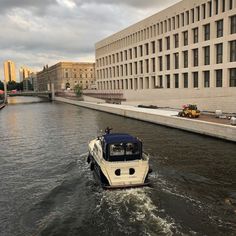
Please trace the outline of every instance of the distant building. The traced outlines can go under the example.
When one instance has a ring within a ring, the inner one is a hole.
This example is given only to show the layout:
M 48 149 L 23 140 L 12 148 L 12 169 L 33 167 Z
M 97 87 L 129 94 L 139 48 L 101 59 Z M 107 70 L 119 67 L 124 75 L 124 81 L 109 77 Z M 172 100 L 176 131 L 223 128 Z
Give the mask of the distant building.
M 27 76 L 29 77 L 24 78 L 23 81 L 23 90 L 26 91 L 37 91 L 37 80 L 36 73 L 32 72 Z
M 16 81 L 16 76 L 15 63 L 9 60 L 7 61 L 5 61 L 4 64 L 4 72 L 5 80 L 7 83 L 12 81 Z
M 50 67 L 45 66 L 42 71 L 38 72 L 37 75 L 37 82 L 38 90 L 41 91 L 45 91 L 50 89 L 50 83 L 54 83 L 54 89 L 57 90 L 74 89 L 75 85 L 79 84 L 82 88 L 83 89 L 91 89 L 95 84 L 95 63 L 77 62 L 60 62 Z
M 30 76 L 30 75 L 33 71 L 30 69 L 26 67 L 21 67 L 19 71 L 20 81 L 21 82 Z
M 118 90 L 122 92 L 124 97 L 129 104 L 154 104 L 160 106 L 167 106 L 180 108 L 183 104 L 190 103 L 195 103 L 199 105 L 200 109 L 209 110 L 222 109 L 223 111 L 236 112 L 235 99 L 236 101 L 236 0 L 184 0 L 125 29 L 101 41 L 96 44 L 96 74 L 98 89 L 103 91 Z

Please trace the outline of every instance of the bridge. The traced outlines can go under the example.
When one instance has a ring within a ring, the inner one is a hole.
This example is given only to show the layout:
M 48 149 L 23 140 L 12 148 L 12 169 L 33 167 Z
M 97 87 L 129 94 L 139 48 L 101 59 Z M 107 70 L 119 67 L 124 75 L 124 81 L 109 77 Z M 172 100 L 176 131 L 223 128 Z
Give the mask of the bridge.
M 20 96 L 32 96 L 43 97 L 47 97 L 50 99 L 48 100 L 52 100 L 54 99 L 54 95 L 52 91 L 27 91 L 19 92 L 21 91 L 17 91 L 15 92 L 7 92 L 7 94 L 9 97 Z

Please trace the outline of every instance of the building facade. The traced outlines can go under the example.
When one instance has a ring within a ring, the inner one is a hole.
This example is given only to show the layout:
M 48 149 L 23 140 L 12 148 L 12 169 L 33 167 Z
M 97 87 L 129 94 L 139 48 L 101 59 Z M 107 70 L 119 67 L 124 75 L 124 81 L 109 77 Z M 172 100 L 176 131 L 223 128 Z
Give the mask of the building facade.
M 4 74 L 5 80 L 7 83 L 12 81 L 16 81 L 16 76 L 15 63 L 13 61 L 7 60 L 9 61 L 5 61 L 4 64 Z
M 82 89 L 91 89 L 95 84 L 95 63 L 77 62 L 60 62 L 50 67 L 45 66 L 42 71 L 37 73 L 37 86 L 39 91 L 45 91 L 50 90 L 50 83 L 54 83 L 54 89 L 58 91 L 61 90 L 70 89 L 74 89 L 75 85 L 79 84 L 80 85 Z
M 20 78 L 20 82 L 21 82 L 30 76 L 30 75 L 33 71 L 27 67 L 22 67 L 24 66 L 20 67 L 19 74 Z
M 99 90 L 121 90 L 124 94 L 125 98 L 131 103 L 136 103 L 143 102 L 166 106 L 179 107 L 185 103 L 189 102 L 199 104 L 202 109 L 212 110 L 221 108 L 230 111 L 234 110 L 236 112 L 235 100 L 236 96 L 236 0 L 184 0 L 103 40 L 96 44 L 96 70 L 97 86 Z

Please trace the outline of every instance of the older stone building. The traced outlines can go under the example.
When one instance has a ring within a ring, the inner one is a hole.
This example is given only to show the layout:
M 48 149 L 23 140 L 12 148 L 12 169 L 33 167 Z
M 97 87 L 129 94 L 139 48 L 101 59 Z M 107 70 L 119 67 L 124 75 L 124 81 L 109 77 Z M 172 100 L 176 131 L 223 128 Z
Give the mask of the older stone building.
M 38 89 L 39 91 L 43 91 L 50 90 L 50 84 L 52 83 L 54 84 L 54 88 L 56 91 L 68 89 L 73 89 L 78 83 L 82 88 L 83 89 L 92 89 L 95 85 L 95 63 L 77 62 L 60 62 L 50 67 L 46 66 L 43 69 L 43 70 L 37 73 L 37 81 Z
M 98 89 L 103 91 L 118 90 L 122 92 L 125 99 L 131 104 L 149 103 L 161 106 L 181 107 L 185 103 L 197 103 L 201 109 L 208 110 L 221 109 L 225 111 L 232 111 L 236 112 L 235 99 L 236 101 L 236 0 L 184 0 L 101 41 L 96 44 L 96 73 Z

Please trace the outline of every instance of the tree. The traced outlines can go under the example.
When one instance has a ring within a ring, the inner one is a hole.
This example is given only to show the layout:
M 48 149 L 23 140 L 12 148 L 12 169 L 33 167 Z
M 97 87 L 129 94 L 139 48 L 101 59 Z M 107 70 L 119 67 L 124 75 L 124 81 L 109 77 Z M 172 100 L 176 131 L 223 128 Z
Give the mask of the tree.
M 0 79 L 0 90 L 4 90 L 4 84 Z
M 7 89 L 8 91 L 15 90 L 17 87 L 17 83 L 14 81 L 9 81 L 7 85 Z
M 79 98 L 82 94 L 82 88 L 78 83 L 76 86 L 75 84 L 74 91 Z

